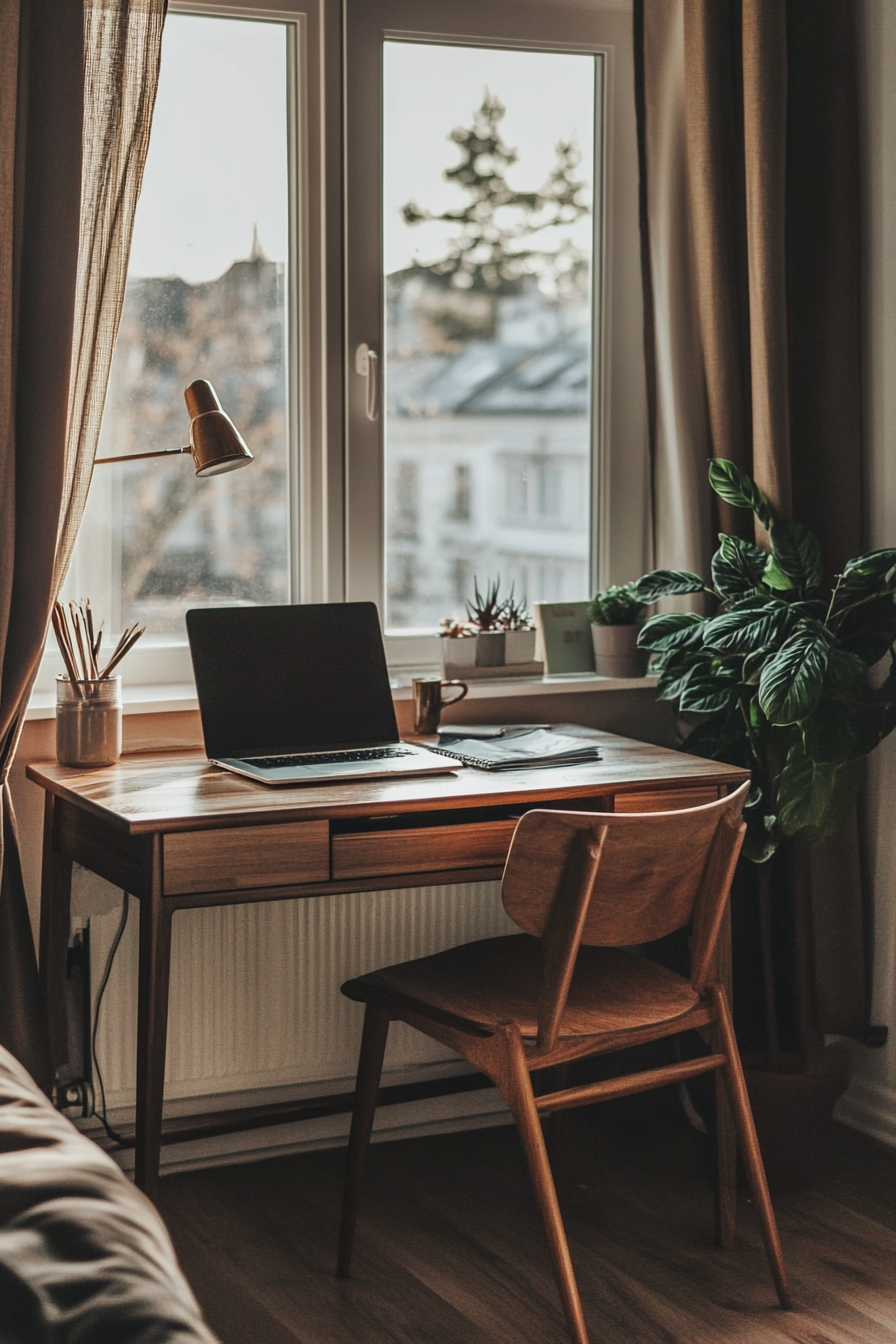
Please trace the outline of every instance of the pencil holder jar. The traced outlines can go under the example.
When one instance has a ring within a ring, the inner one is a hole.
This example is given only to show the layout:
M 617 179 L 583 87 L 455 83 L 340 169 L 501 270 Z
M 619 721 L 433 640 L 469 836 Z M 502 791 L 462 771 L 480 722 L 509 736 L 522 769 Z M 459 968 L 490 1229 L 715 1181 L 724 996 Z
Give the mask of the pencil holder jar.
M 91 680 L 75 680 L 61 675 L 56 678 L 56 750 L 60 764 L 76 767 L 99 767 L 113 764 L 121 756 L 122 738 L 121 679 L 117 676 Z

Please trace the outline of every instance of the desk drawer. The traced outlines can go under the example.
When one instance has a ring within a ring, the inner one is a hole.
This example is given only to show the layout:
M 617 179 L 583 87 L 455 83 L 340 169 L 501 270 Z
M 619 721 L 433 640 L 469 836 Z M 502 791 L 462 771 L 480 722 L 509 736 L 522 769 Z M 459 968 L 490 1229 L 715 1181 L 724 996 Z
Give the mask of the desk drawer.
M 672 788 L 616 795 L 613 810 L 618 813 L 630 813 L 672 811 L 696 807 L 716 801 L 719 796 L 719 787 L 714 785 L 693 785 Z
M 169 834 L 164 837 L 164 891 L 166 895 L 238 890 L 327 881 L 329 877 L 329 826 L 326 820 Z
M 441 826 L 336 834 L 332 838 L 332 877 L 337 880 L 395 874 L 433 872 L 445 869 L 462 869 L 503 864 L 516 824 L 515 818 Z

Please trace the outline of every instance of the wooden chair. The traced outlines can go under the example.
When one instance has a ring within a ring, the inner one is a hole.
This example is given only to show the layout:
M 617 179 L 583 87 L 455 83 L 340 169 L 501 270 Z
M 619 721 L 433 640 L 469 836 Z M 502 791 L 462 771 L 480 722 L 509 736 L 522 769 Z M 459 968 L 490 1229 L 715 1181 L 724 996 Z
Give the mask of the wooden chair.
M 452 1048 L 492 1078 L 505 1097 L 518 1127 L 545 1226 L 557 1282 L 571 1335 L 576 1344 L 588 1344 L 583 1315 L 540 1122 L 543 1115 L 684 1080 L 709 1071 L 722 1071 L 776 1289 L 782 1308 L 791 1305 L 785 1269 L 724 988 L 715 975 L 715 951 L 744 830 L 741 813 L 748 786 L 701 808 L 656 814 L 609 814 L 532 810 L 523 816 L 514 833 L 502 882 L 503 905 L 524 933 L 484 940 L 365 975 L 341 986 L 345 996 L 366 1004 L 345 1185 L 338 1272 L 348 1275 L 362 1178 L 390 1021 L 399 1019 Z M 530 1074 L 579 1059 L 694 1029 L 701 1029 L 713 1052 L 702 1058 L 535 1096 Z M 692 922 L 692 966 L 689 980 L 629 950 L 680 928 Z

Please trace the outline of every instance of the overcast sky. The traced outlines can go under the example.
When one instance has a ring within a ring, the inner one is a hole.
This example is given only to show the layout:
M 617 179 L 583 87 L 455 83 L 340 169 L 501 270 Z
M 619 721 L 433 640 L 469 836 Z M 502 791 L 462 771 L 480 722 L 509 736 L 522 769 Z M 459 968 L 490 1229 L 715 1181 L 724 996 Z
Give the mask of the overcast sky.
M 443 172 L 460 161 L 460 149 L 447 139 L 454 126 L 469 126 L 487 87 L 507 108 L 499 129 L 505 143 L 519 152 L 519 160 L 508 173 L 508 183 L 518 190 L 534 190 L 543 185 L 554 162 L 557 141 L 574 139 L 583 157 L 578 176 L 591 186 L 593 177 L 594 56 L 387 42 L 384 54 L 384 268 L 387 273 L 406 267 L 415 255 L 422 261 L 436 260 L 453 228 L 435 223 L 408 228 L 400 217 L 400 207 L 412 198 L 420 207 L 436 212 L 463 206 L 470 197 L 460 188 L 444 181 Z M 579 227 L 580 244 L 587 247 L 589 225 Z
M 165 27 L 160 85 L 129 268 L 132 276 L 179 276 L 194 283 L 220 276 L 234 260 L 249 256 L 255 225 L 266 256 L 283 262 L 287 252 L 286 30 L 282 24 L 169 14 Z M 415 255 L 424 261 L 436 259 L 452 229 L 434 223 L 409 229 L 400 218 L 400 207 L 410 199 L 435 212 L 464 204 L 467 194 L 443 181 L 443 170 L 459 161 L 459 151 L 447 138 L 454 126 L 469 125 L 487 87 L 508 109 L 500 128 L 505 142 L 519 151 L 519 160 L 508 176 L 511 186 L 534 190 L 546 181 L 558 140 L 574 138 L 583 156 L 580 173 L 590 186 L 593 175 L 594 60 L 592 56 L 388 42 L 384 54 L 384 257 L 386 273 L 406 267 Z M 587 248 L 588 223 L 579 226 L 578 241 Z

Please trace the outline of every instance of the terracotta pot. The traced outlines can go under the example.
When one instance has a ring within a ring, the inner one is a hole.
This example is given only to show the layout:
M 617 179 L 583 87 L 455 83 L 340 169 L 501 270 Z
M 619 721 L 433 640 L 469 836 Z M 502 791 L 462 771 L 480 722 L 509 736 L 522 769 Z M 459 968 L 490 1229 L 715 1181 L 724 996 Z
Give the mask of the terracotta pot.
M 640 625 L 605 625 L 591 624 L 591 630 L 594 649 L 596 673 L 601 676 L 630 678 L 646 676 L 649 653 L 636 647 Z

